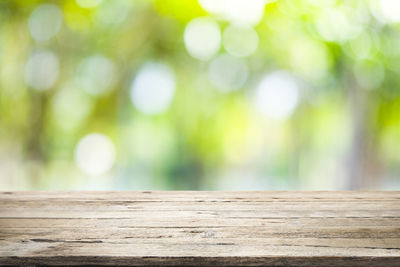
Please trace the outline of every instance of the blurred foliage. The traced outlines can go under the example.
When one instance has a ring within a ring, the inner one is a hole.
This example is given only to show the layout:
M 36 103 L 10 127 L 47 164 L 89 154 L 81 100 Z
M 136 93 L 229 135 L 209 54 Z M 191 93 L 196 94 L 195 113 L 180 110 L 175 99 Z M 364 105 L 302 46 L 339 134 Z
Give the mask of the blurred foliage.
M 0 2 L 0 189 L 257 189 L 400 189 L 400 4 L 395 0 L 318 1 L 314 0 L 247 1 L 243 0 L 186 0 L 78 0 L 74 1 L 4 0 Z

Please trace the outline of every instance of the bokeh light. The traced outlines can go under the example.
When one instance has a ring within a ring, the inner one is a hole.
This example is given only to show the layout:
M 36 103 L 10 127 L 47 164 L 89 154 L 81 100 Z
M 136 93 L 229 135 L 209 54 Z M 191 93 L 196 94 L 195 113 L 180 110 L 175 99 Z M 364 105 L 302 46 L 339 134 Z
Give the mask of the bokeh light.
M 80 170 L 89 175 L 97 176 L 103 174 L 108 171 L 113 167 L 115 160 L 115 149 L 113 144 L 110 138 L 102 134 L 98 133 L 91 133 L 82 138 L 77 145 L 75 151 L 75 160 L 76 164 Z
M 207 60 L 214 56 L 218 52 L 220 48 L 221 39 L 221 35 L 219 27 L 217 23 L 211 19 L 207 18 L 196 18 L 188 23 L 185 29 L 184 36 L 184 40 L 186 48 L 189 54 L 195 58 L 201 60 Z
M 237 24 L 250 25 L 257 25 L 261 20 L 264 14 L 264 7 L 267 1 L 263 0 L 254 0 L 250 1 L 242 0 L 199 0 L 200 5 L 206 10 L 211 13 L 218 15 L 227 20 L 233 22 Z
M 342 42 L 353 38 L 358 36 L 362 32 L 363 28 L 363 21 L 354 14 L 350 10 L 338 7 L 332 7 L 321 12 L 316 22 L 317 31 L 325 40 L 332 41 L 337 41 Z
M 106 1 L 99 6 L 97 13 L 97 19 L 102 26 L 109 27 L 116 26 L 124 21 L 128 16 L 132 7 L 133 7 L 135 3 L 134 1 L 118 0 L 114 0 L 112 1 Z
M 208 70 L 208 75 L 211 82 L 216 88 L 222 92 L 227 92 L 236 90 L 242 87 L 246 81 L 248 76 L 248 67 L 244 62 L 240 60 L 225 54 L 222 54 L 211 61 Z
M 381 8 L 375 12 L 379 12 L 380 18 L 386 22 L 391 23 L 395 23 L 400 22 L 400 2 L 395 0 L 380 0 L 379 3 L 379 8 Z
M 95 55 L 85 59 L 79 64 L 76 75 L 78 84 L 80 85 L 83 90 L 92 95 L 102 95 L 107 93 L 111 88 L 112 83 L 115 77 L 115 67 L 112 61 L 104 56 L 99 55 Z
M 33 53 L 29 58 L 25 66 L 25 82 L 30 86 L 35 89 L 40 91 L 50 89 L 48 88 L 52 87 L 57 80 L 59 73 L 59 62 L 57 56 L 53 53 L 49 51 L 39 51 Z
M 172 69 L 168 66 L 162 63 L 148 62 L 139 70 L 131 86 L 131 99 L 135 107 L 141 112 L 152 115 L 164 112 L 170 105 L 175 93 L 175 78 Z
M 76 0 L 76 2 L 80 7 L 85 8 L 92 8 L 96 7 L 102 3 L 104 1 L 102 0 Z
M 53 103 L 52 107 L 54 116 L 54 121 L 62 130 L 69 131 L 73 131 L 83 124 L 92 110 L 93 106 L 92 102 L 89 97 L 82 92 L 79 88 L 73 85 L 67 85 L 55 94 Z
M 247 26 L 233 25 L 229 25 L 225 30 L 223 34 L 223 44 L 228 53 L 234 56 L 239 57 L 245 57 L 251 55 L 257 48 L 259 40 L 257 32 L 251 27 Z
M 298 102 L 299 94 L 299 89 L 294 78 L 289 74 L 283 71 L 277 71 L 266 75 L 260 82 L 256 88 L 253 97 L 253 102 L 256 109 L 264 115 L 272 119 L 281 120 L 287 119 L 293 112 Z
M 42 4 L 37 7 L 31 14 L 28 21 L 29 29 L 32 37 L 38 41 L 47 41 L 56 34 L 57 34 L 61 27 L 62 23 L 62 12 L 59 7 L 53 4 Z

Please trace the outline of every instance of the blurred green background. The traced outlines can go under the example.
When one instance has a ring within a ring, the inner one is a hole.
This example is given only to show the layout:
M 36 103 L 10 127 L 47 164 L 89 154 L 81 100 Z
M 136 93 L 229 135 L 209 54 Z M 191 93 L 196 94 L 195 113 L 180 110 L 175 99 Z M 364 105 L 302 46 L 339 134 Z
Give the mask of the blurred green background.
M 0 0 L 0 190 L 39 189 L 128 189 L 132 190 L 157 189 L 215 190 L 310 189 L 332 190 L 349 189 L 400 189 L 400 0 L 347 1 L 327 0 L 282 0 L 274 1 L 252 0 L 78 0 L 74 1 Z

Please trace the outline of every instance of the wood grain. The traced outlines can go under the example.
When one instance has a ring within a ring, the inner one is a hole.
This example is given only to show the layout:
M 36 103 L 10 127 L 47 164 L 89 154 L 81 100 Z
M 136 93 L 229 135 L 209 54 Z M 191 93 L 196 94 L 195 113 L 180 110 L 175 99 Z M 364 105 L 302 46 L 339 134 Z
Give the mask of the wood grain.
M 121 265 L 132 266 L 173 265 L 196 266 L 203 265 L 230 266 L 400 266 L 400 192 L 349 192 L 320 191 L 312 192 L 268 191 L 234 192 L 146 191 L 76 192 L 0 192 L 0 265 Z

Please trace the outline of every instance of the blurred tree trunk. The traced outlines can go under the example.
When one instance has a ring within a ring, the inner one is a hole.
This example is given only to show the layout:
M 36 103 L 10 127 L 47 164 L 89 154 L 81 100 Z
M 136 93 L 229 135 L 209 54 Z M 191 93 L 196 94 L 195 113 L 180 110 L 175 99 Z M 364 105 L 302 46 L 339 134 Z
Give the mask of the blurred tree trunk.
M 358 86 L 353 77 L 348 77 L 349 99 L 352 131 L 351 135 L 349 152 L 347 161 L 348 185 L 348 189 L 353 190 L 375 188 L 379 187 L 381 170 L 377 155 L 376 128 L 380 126 L 376 122 L 376 111 L 374 103 L 374 100 L 369 97 L 370 92 Z
M 347 77 L 348 87 L 350 89 L 349 100 L 351 119 L 352 132 L 351 135 L 351 141 L 349 149 L 348 162 L 348 178 L 349 184 L 348 186 L 350 190 L 354 190 L 360 188 L 362 183 L 362 161 L 364 153 L 365 153 L 364 148 L 366 130 L 365 125 L 365 113 L 366 109 L 365 104 L 365 95 L 363 91 L 359 88 L 353 78 L 354 77 Z
M 45 117 L 45 110 L 47 102 L 47 95 L 43 92 L 37 92 L 33 90 L 30 90 L 30 101 L 31 99 L 30 107 L 29 128 L 30 130 L 27 137 L 26 153 L 29 164 L 28 169 L 31 182 L 33 186 L 37 185 L 40 178 L 40 169 L 36 166 L 43 166 L 44 157 L 43 144 L 44 133 Z

